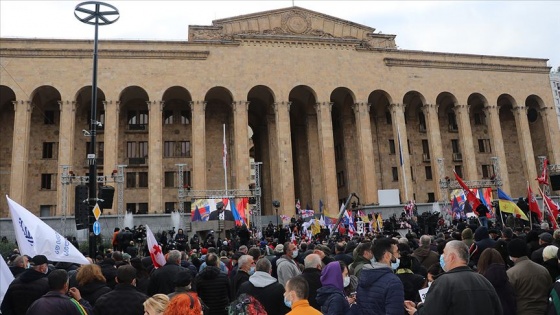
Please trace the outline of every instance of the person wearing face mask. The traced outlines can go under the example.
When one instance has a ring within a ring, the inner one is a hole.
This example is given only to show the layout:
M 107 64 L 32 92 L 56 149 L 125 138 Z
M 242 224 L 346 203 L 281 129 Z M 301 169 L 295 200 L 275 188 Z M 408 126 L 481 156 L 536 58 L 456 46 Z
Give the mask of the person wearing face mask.
M 397 246 L 398 242 L 394 239 L 390 238 L 380 238 L 375 240 L 372 250 L 375 261 L 371 264 L 365 264 L 360 273 L 359 278 L 356 299 L 356 305 L 353 306 L 350 313 L 363 315 L 370 314 L 403 315 L 404 291 L 402 282 L 392 271 L 398 267 L 400 257 Z
M 31 304 L 40 298 L 50 290 L 47 278 L 48 268 L 48 261 L 45 255 L 36 255 L 29 261 L 31 266 L 19 275 L 20 276 L 14 280 L 10 284 L 6 292 L 2 303 L 0 307 L 0 313 L 5 314 L 24 315 Z
M 284 245 L 284 254 L 281 258 L 277 260 L 277 268 L 278 282 L 284 286 L 285 286 L 288 280 L 296 276 L 302 274 L 297 263 L 294 259 L 298 256 L 298 251 L 296 245 L 290 242 L 286 242 Z
M 234 296 L 236 296 L 240 286 L 245 282 L 248 281 L 250 276 L 254 274 L 255 270 L 255 264 L 252 256 L 248 255 L 242 255 L 238 261 L 238 270 L 234 277 L 231 281 L 231 286 Z
M 415 302 L 410 300 L 404 302 L 405 308 L 410 315 L 417 314 L 451 314 L 458 315 L 475 314 L 496 315 L 503 314 L 503 311 L 500 300 L 492 284 L 483 276 L 475 272 L 468 267 L 469 257 L 469 250 L 463 242 L 455 240 L 447 243 L 440 258 L 440 263 L 445 273 L 441 274 L 431 285 L 425 299 L 424 303 L 417 306 Z
M 284 304 L 292 310 L 285 315 L 321 315 L 321 312 L 320 312 L 309 305 L 308 299 L 308 293 L 309 289 L 307 281 L 303 277 L 299 276 L 296 276 L 287 281 L 285 287 L 284 300 Z
M 349 270 L 347 266 L 343 261 L 339 261 L 340 266 L 343 277 L 344 294 L 351 307 L 355 302 L 356 298 L 356 291 L 358 284 L 358 279 L 355 275 L 350 275 Z
M 335 261 L 327 264 L 321 273 L 321 279 L 322 287 L 317 290 L 317 301 L 320 306 L 322 314 L 331 315 L 346 314 L 350 307 L 348 302 L 345 297 L 343 289 L 344 289 L 344 279 L 339 262 Z

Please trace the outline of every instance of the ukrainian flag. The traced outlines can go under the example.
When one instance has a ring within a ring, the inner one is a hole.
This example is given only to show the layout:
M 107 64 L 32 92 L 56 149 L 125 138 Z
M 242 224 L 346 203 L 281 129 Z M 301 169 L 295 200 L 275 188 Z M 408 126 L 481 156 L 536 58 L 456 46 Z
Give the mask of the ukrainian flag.
M 525 214 L 517 205 L 513 200 L 512 198 L 499 188 L 496 190 L 498 191 L 499 207 L 501 212 L 514 214 L 513 215 L 516 217 L 518 217 L 526 221 L 529 221 L 528 217 Z

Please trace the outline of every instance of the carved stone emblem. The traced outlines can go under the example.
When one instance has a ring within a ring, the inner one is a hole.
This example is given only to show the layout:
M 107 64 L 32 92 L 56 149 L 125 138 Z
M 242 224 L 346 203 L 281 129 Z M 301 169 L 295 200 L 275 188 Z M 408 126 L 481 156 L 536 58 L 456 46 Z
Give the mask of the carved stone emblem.
M 311 24 L 307 16 L 303 12 L 291 11 L 283 16 L 282 21 L 282 25 L 284 29 L 292 33 L 297 34 L 302 34 L 306 33 L 309 29 Z

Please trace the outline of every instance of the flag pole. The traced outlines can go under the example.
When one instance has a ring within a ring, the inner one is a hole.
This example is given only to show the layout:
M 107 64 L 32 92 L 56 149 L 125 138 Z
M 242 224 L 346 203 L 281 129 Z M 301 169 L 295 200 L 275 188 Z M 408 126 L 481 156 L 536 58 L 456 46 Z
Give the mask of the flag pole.
M 532 212 L 530 208 L 530 204 L 528 205 L 529 207 L 529 218 L 531 230 L 533 229 L 532 220 Z M 527 181 L 526 180 L 527 184 L 527 190 L 529 193 L 529 182 Z M 531 202 L 531 199 L 528 199 L 529 203 Z M 528 195 L 528 198 L 530 198 L 532 197 Z
M 408 197 L 408 192 L 406 176 L 404 165 L 404 160 L 403 153 L 400 136 L 400 126 L 397 126 L 397 132 L 399 149 L 400 161 L 403 177 L 405 193 L 405 202 L 408 202 L 409 198 Z
M 225 194 L 228 195 L 227 189 L 228 191 L 227 172 L 227 152 L 226 137 L 225 124 L 223 124 L 223 160 L 224 174 L 225 190 Z

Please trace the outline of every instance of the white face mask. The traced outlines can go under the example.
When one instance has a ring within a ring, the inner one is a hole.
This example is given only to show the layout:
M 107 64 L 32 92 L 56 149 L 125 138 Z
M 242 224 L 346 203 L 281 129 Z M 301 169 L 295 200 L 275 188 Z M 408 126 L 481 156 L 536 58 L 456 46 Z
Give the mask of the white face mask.
M 296 250 L 298 249 L 294 250 L 292 254 L 292 258 L 296 258 L 298 255 L 298 250 Z
M 349 285 L 350 285 L 350 278 L 349 276 L 345 276 L 343 280 L 343 286 L 346 287 Z

